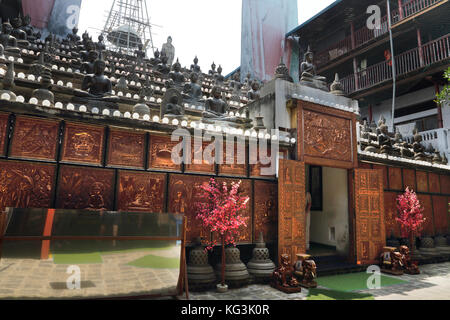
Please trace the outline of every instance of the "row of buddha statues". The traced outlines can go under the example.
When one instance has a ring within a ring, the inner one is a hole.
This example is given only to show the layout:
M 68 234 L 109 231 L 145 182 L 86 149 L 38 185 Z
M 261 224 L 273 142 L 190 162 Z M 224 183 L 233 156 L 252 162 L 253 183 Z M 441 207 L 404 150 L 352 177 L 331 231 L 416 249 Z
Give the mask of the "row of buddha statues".
M 441 155 L 438 149 L 436 151 L 430 143 L 427 148 L 422 145 L 423 138 L 416 127 L 413 131 L 413 142 L 411 143 L 405 140 L 397 127 L 395 134 L 391 134 L 388 130 L 385 118 L 381 116 L 377 126 L 374 121 L 369 125 L 365 119 L 361 127 L 361 150 L 367 152 L 376 153 L 428 162 L 436 164 L 442 164 L 447 165 L 448 160 L 445 154 Z

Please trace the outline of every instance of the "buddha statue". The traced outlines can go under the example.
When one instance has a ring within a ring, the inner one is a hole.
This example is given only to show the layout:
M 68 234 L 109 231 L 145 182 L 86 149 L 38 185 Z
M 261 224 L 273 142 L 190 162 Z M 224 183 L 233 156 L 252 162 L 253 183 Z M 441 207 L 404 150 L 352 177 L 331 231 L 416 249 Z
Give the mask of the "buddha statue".
M 197 83 L 199 79 L 199 75 L 195 72 L 191 72 L 190 77 L 190 83 L 185 84 L 183 92 L 186 99 L 190 101 L 191 103 L 195 103 L 201 101 L 203 93 L 202 92 L 202 86 Z
M 144 65 L 144 61 L 146 54 L 142 44 L 139 44 L 137 50 L 135 50 L 136 61 L 138 66 L 142 66 Z
M 388 127 L 385 122 L 385 118 L 381 118 L 383 119 L 380 119 L 379 128 L 380 134 L 379 132 L 378 138 L 378 142 L 380 149 L 380 153 L 383 154 L 390 154 L 392 150 L 392 142 L 390 137 L 389 136 L 388 131 Z
M 23 19 L 21 28 L 27 35 L 27 40 L 34 42 L 37 38 L 38 40 L 37 34 L 34 29 L 31 25 L 31 19 L 30 15 L 27 14 Z
M 160 54 L 160 53 L 158 49 L 157 48 L 155 52 L 154 50 L 154 58 L 151 58 L 150 61 L 150 65 L 155 66 L 159 65 L 161 63 Z
M 16 96 L 12 90 L 15 86 L 14 77 L 15 70 L 14 72 L 14 62 L 10 62 L 8 66 L 8 68 L 0 84 L 0 96 L 4 94 L 5 93 L 9 94 L 10 98 L 10 101 L 16 101 Z
M 117 97 L 112 95 L 112 86 L 111 82 L 104 74 L 106 67 L 106 62 L 102 59 L 102 55 L 100 54 L 98 59 L 94 63 L 94 73 L 85 76 L 82 85 L 82 90 L 75 89 L 73 94 L 77 97 L 86 98 L 83 100 L 93 101 L 116 102 L 120 99 Z
M 94 64 L 95 62 L 98 58 L 98 52 L 93 50 L 89 51 L 88 60 L 81 65 L 80 73 L 94 74 Z
M 175 118 L 180 119 L 184 119 L 185 114 L 185 110 L 182 105 L 183 101 L 183 98 L 181 94 L 178 90 L 172 88 L 167 90 L 164 96 L 163 100 L 161 104 L 160 115 L 161 119 L 165 117 L 171 119 Z
M 0 44 L 0 68 L 2 68 L 6 70 L 6 62 L 7 62 L 6 58 L 4 54 L 4 48 L 2 44 Z
M 222 85 L 225 79 L 223 75 L 222 74 L 223 69 L 222 68 L 220 64 L 217 70 L 217 72 L 218 73 L 214 74 L 215 84 L 220 85 Z
M 172 65 L 175 57 L 175 49 L 172 43 L 172 38 L 170 35 L 167 39 L 167 41 L 162 47 L 161 53 L 166 55 L 167 57 L 167 63 L 170 65 Z
M 212 76 L 216 74 L 216 66 L 214 62 L 213 62 L 211 66 L 211 70 L 209 70 L 208 74 Z
M 227 117 L 226 114 L 228 112 L 229 108 L 226 102 L 221 98 L 222 94 L 221 88 L 215 85 L 212 89 L 210 98 L 208 98 L 205 104 L 205 110 L 203 113 L 203 118 L 221 120 Z
M 85 50 L 80 51 L 80 57 L 83 62 L 88 62 L 90 59 L 90 53 L 93 51 L 95 51 L 95 43 L 91 41 L 88 41 L 84 47 Z
M 260 97 L 260 85 L 258 81 L 256 80 L 255 80 L 251 82 L 251 90 L 247 93 L 247 97 L 251 100 L 258 100 Z
M 240 74 L 239 72 L 235 72 L 230 82 L 230 86 L 232 89 L 232 95 L 231 100 L 233 101 L 240 102 L 240 100 L 242 84 L 240 81 Z
M 415 160 L 419 160 L 424 161 L 426 160 L 426 156 L 424 152 L 425 150 L 421 143 L 423 138 L 422 137 L 419 133 L 418 129 L 416 127 L 413 132 L 414 134 L 414 142 L 412 146 L 413 147 L 414 157 Z
M 314 56 L 309 46 L 307 51 L 304 56 L 304 60 L 301 65 L 301 76 L 300 83 L 304 85 L 323 90 L 328 91 L 326 80 L 326 78 L 321 76 L 317 75 L 315 66 L 313 62 Z
M 433 164 L 442 164 L 442 158 L 440 154 L 439 150 L 436 149 L 434 153 L 434 155 L 432 161 Z
M 13 26 L 7 21 L 2 24 L 2 33 L 0 33 L 0 42 L 4 47 L 6 52 L 10 53 L 11 54 L 16 55 L 20 54 L 20 50 L 17 45 L 17 39 L 13 36 L 11 34 L 13 30 Z
M 139 101 L 133 108 L 133 113 L 137 113 L 142 117 L 145 115 L 150 115 L 150 109 L 146 103 L 145 99 L 145 95 L 144 91 L 141 90 L 139 96 L 140 97 Z
M 336 73 L 334 82 L 330 85 L 330 93 L 331 93 L 338 96 L 343 96 L 345 95 L 341 82 L 340 82 L 338 73 Z
M 98 52 L 106 50 L 106 46 L 104 42 L 104 36 L 100 34 L 98 37 L 98 41 L 95 45 L 96 49 Z
M 51 68 L 45 67 L 44 68 L 41 74 L 41 78 L 40 85 L 41 83 L 41 88 L 33 91 L 32 96 L 33 97 L 39 99 L 37 100 L 41 102 L 45 100 L 51 101 L 50 102 L 52 106 L 54 103 L 54 95 L 50 90 L 52 86 L 51 82 L 52 78 Z
M 67 37 L 66 37 L 70 44 L 74 46 L 76 45 L 77 46 L 81 45 L 81 39 L 78 35 L 78 29 L 79 28 L 75 27 L 72 29 L 72 33 L 68 34 Z
M 181 63 L 180 65 L 178 58 L 176 62 L 173 66 L 172 69 L 172 70 L 169 74 L 170 83 L 169 86 L 174 86 L 180 88 L 182 88 L 185 82 L 185 78 L 183 74 L 182 72 L 181 74 Z
M 190 70 L 192 72 L 194 72 L 201 73 L 201 69 L 199 65 L 198 66 L 198 61 L 199 61 L 196 55 L 193 61 L 195 63 L 191 65 Z
M 17 39 L 18 45 L 23 47 L 27 47 L 29 46 L 29 42 L 27 40 L 27 34 L 24 30 L 20 29 L 22 28 L 22 20 L 19 15 L 11 21 L 11 24 L 13 28 L 11 35 Z
M 370 140 L 369 139 L 369 137 L 370 129 L 368 125 L 367 120 L 364 120 L 362 125 L 361 126 L 361 134 L 360 134 L 362 139 Z
M 168 64 L 168 57 L 163 53 L 161 56 L 161 63 L 160 63 L 157 65 L 156 70 L 159 74 L 161 76 L 167 76 L 170 72 L 170 67 Z

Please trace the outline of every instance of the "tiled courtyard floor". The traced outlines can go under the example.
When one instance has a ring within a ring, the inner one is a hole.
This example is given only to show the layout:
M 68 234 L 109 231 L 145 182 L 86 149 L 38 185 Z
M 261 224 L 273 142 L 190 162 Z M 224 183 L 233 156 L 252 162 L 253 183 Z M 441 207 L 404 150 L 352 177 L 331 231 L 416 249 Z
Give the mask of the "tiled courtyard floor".
M 418 275 L 388 276 L 400 279 L 408 282 L 384 287 L 378 289 L 353 291 L 356 293 L 372 295 L 376 300 L 402 300 L 406 299 L 415 300 L 450 300 L 450 262 L 445 263 L 424 265 L 420 267 L 422 273 Z M 246 287 L 237 289 L 229 289 L 227 293 L 221 294 L 214 291 L 202 292 L 190 292 L 190 299 L 193 300 L 303 300 L 307 299 L 309 292 L 307 289 L 302 289 L 302 292 L 297 294 L 286 294 L 272 288 L 268 285 L 250 285 Z M 318 289 L 327 289 L 319 286 Z

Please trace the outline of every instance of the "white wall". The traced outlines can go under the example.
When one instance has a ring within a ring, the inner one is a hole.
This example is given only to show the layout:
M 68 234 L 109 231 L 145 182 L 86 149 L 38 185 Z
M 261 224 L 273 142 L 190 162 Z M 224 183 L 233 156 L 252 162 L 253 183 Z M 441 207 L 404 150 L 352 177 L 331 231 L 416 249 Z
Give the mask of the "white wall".
M 323 211 L 311 211 L 311 218 L 310 241 L 327 245 L 336 246 L 337 250 L 340 255 L 348 255 L 349 244 L 348 211 L 348 195 L 347 170 L 341 169 L 323 167 Z M 335 233 L 336 241 L 329 241 L 329 227 L 335 227 Z

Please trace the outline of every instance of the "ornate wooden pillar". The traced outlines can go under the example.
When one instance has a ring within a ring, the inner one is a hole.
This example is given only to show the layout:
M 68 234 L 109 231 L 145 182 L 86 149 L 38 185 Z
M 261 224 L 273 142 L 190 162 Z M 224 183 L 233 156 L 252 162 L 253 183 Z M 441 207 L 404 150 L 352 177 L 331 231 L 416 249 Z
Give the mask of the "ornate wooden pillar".
M 399 16 L 399 20 L 400 22 L 403 18 L 403 13 L 402 0 L 398 0 L 398 6 Z
M 417 38 L 419 54 L 419 58 L 420 66 L 422 67 L 424 64 L 424 59 L 422 46 L 421 33 L 420 28 L 417 28 Z
M 354 22 L 352 20 L 350 24 L 351 34 L 351 42 L 352 50 L 355 49 L 356 45 L 355 32 L 354 26 Z
M 355 91 L 359 89 L 359 82 L 357 66 L 357 60 L 355 56 L 353 59 L 353 67 L 355 82 Z

